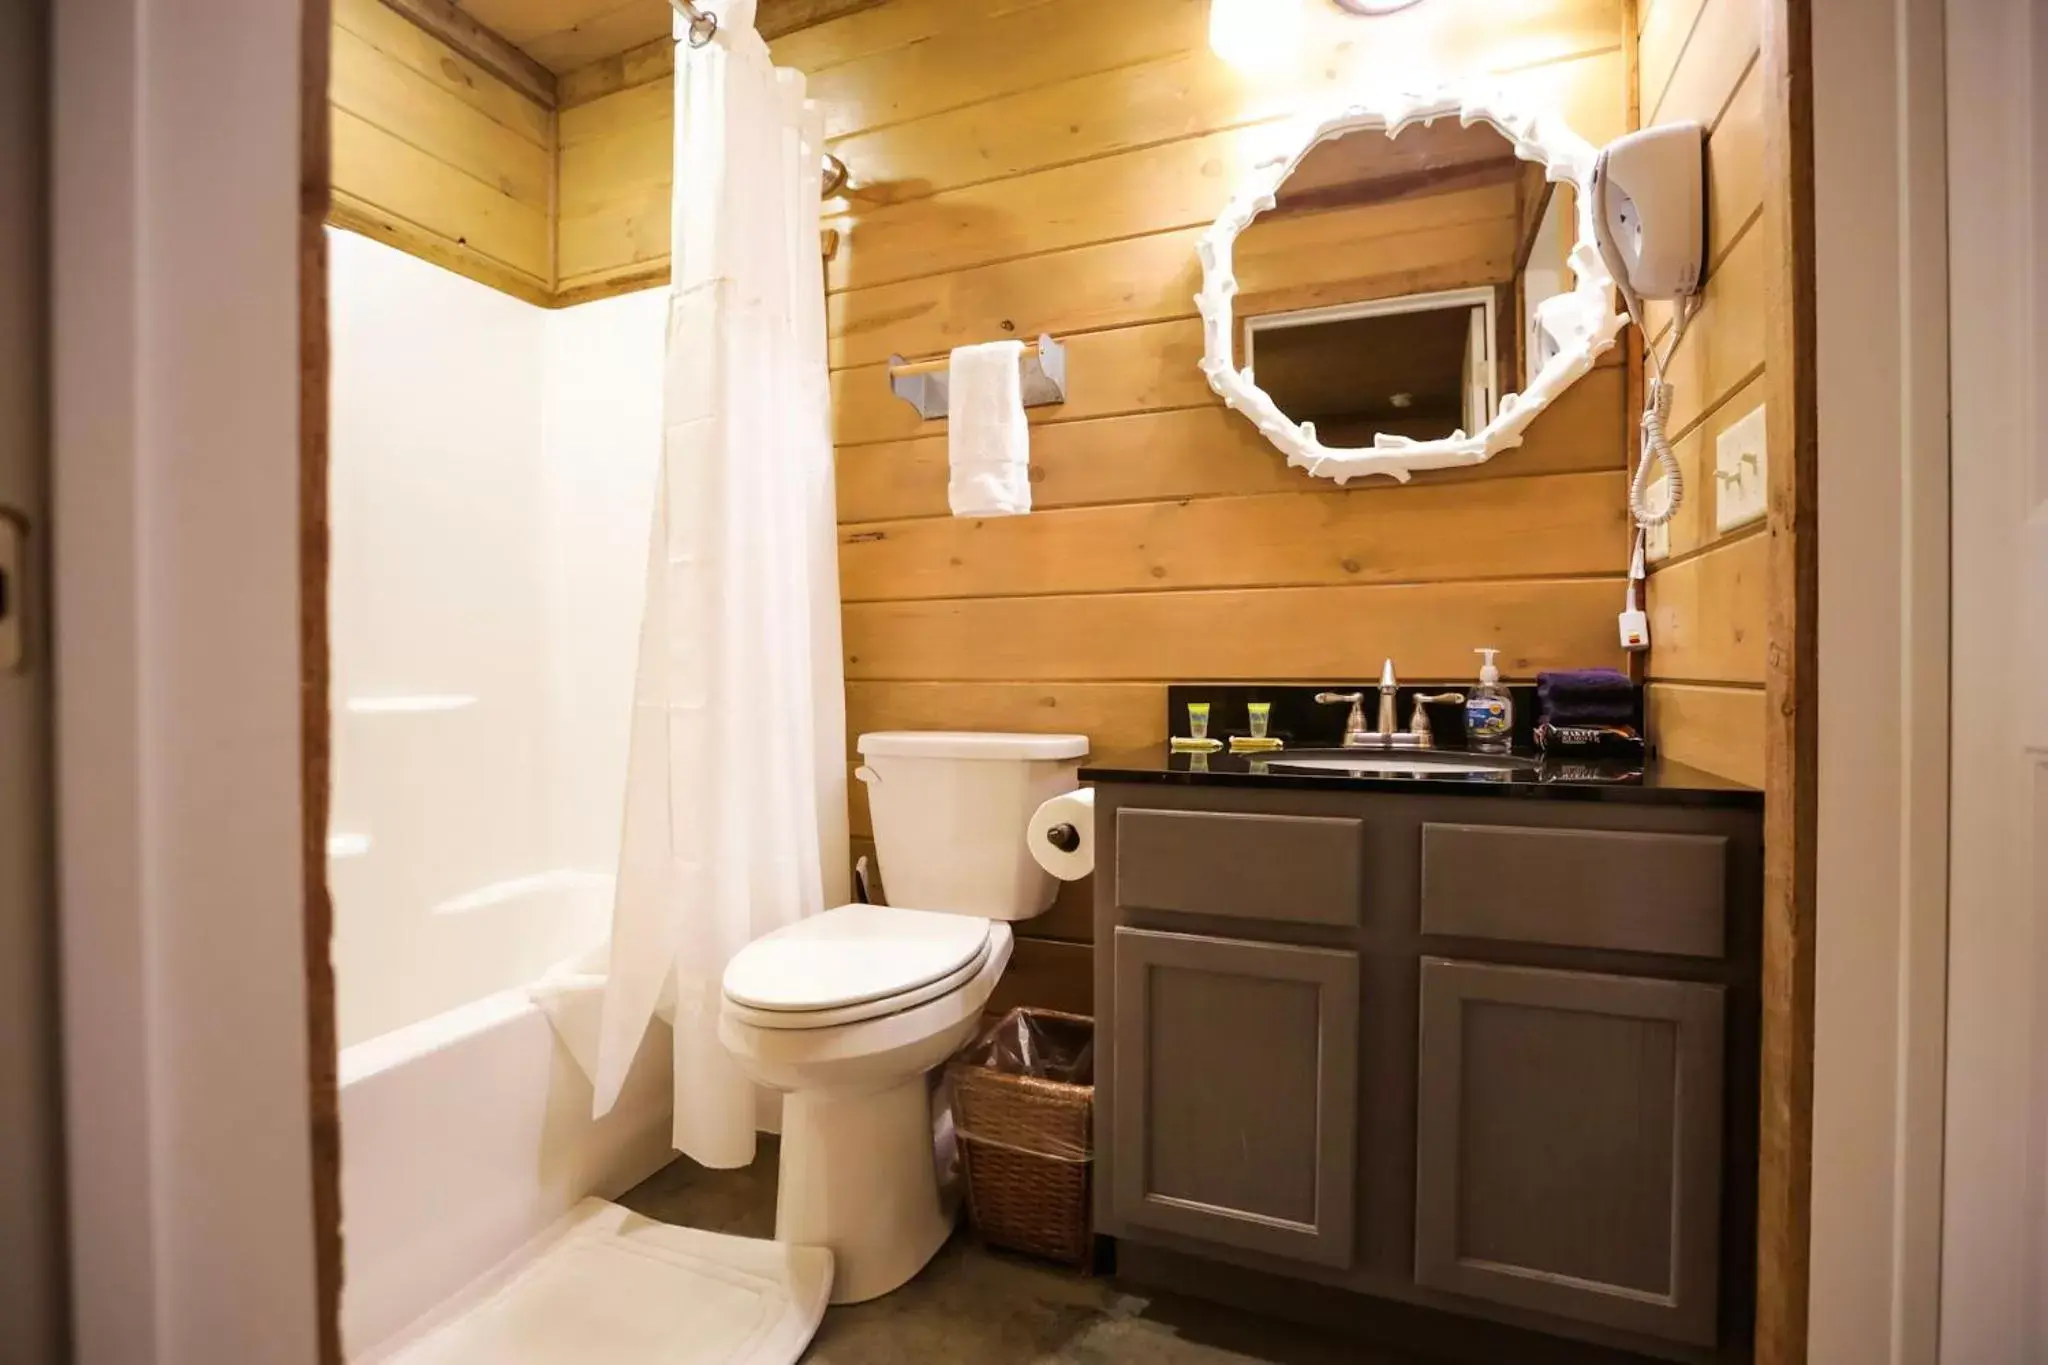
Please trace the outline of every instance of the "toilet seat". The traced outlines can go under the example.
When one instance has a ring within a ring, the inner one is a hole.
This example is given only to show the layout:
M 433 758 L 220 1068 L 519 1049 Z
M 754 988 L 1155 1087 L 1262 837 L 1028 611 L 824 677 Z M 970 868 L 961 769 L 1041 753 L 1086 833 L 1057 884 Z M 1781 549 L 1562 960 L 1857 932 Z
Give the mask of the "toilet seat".
M 985 943 L 981 953 L 954 973 L 899 996 L 884 997 L 854 1005 L 813 1011 L 769 1010 L 740 1005 L 727 996 L 723 1005 L 726 1015 L 736 1021 L 769 1030 L 820 1030 L 840 1025 L 857 1023 L 904 1011 L 951 993 L 976 977 L 986 964 L 991 949 Z
M 730 962 L 723 979 L 725 1013 L 734 1020 L 764 1029 L 823 1029 L 899 1012 L 948 994 L 979 974 L 990 953 L 990 922 L 974 917 L 854 903 L 790 924 L 748 945 Z

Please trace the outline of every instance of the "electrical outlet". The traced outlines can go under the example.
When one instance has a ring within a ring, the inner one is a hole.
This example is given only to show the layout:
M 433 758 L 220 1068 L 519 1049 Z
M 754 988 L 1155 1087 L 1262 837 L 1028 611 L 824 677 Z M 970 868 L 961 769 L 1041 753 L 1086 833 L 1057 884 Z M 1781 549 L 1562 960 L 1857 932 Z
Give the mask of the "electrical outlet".
M 1767 463 L 1765 407 L 1760 405 L 1721 432 L 1716 443 L 1716 526 L 1723 533 L 1766 516 Z
M 1670 557 L 1670 526 L 1667 522 L 1654 527 L 1646 528 L 1644 546 L 1646 563 L 1656 563 Z M 1669 476 L 1660 476 L 1650 485 L 1645 503 L 1653 510 L 1664 505 L 1669 493 Z

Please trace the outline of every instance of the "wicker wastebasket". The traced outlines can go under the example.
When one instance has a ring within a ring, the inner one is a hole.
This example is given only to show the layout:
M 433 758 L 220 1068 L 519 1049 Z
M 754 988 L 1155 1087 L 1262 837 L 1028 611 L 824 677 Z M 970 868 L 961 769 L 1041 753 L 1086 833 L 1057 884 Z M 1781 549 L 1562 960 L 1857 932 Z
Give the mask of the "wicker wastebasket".
M 1090 1175 L 1092 1167 L 1093 1021 L 1089 1017 L 1036 1009 L 1015 1009 L 954 1059 L 950 1067 L 957 1126 L 966 1168 L 970 1214 L 977 1231 L 988 1244 L 1078 1266 L 1089 1264 L 1092 1250 Z

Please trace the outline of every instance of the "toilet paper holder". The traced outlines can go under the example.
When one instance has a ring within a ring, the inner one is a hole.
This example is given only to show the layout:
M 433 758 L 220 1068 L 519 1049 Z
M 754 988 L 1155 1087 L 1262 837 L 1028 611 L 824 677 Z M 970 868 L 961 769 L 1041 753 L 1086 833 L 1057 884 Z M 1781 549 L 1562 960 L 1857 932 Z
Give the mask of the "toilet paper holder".
M 1095 791 L 1090 787 L 1082 786 L 1067 790 L 1042 802 L 1029 819 L 1025 845 L 1038 865 L 1058 880 L 1076 881 L 1094 871 Z

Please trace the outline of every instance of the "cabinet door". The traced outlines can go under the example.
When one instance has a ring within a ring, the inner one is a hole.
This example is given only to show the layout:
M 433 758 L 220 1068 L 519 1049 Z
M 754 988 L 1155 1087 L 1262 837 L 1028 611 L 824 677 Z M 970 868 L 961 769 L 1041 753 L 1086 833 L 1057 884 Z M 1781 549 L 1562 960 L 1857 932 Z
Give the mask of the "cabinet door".
M 1112 1120 L 1112 1205 L 1122 1235 L 1149 1228 L 1324 1265 L 1346 1268 L 1352 1262 L 1358 1070 L 1358 955 L 1349 952 L 1117 928 L 1114 939 L 1116 1076 Z
M 1716 1337 L 1722 1118 L 1723 997 L 1720 986 L 1425 959 L 1421 983 L 1416 1278 L 1423 1285 L 1610 1327 L 1708 1346 Z

